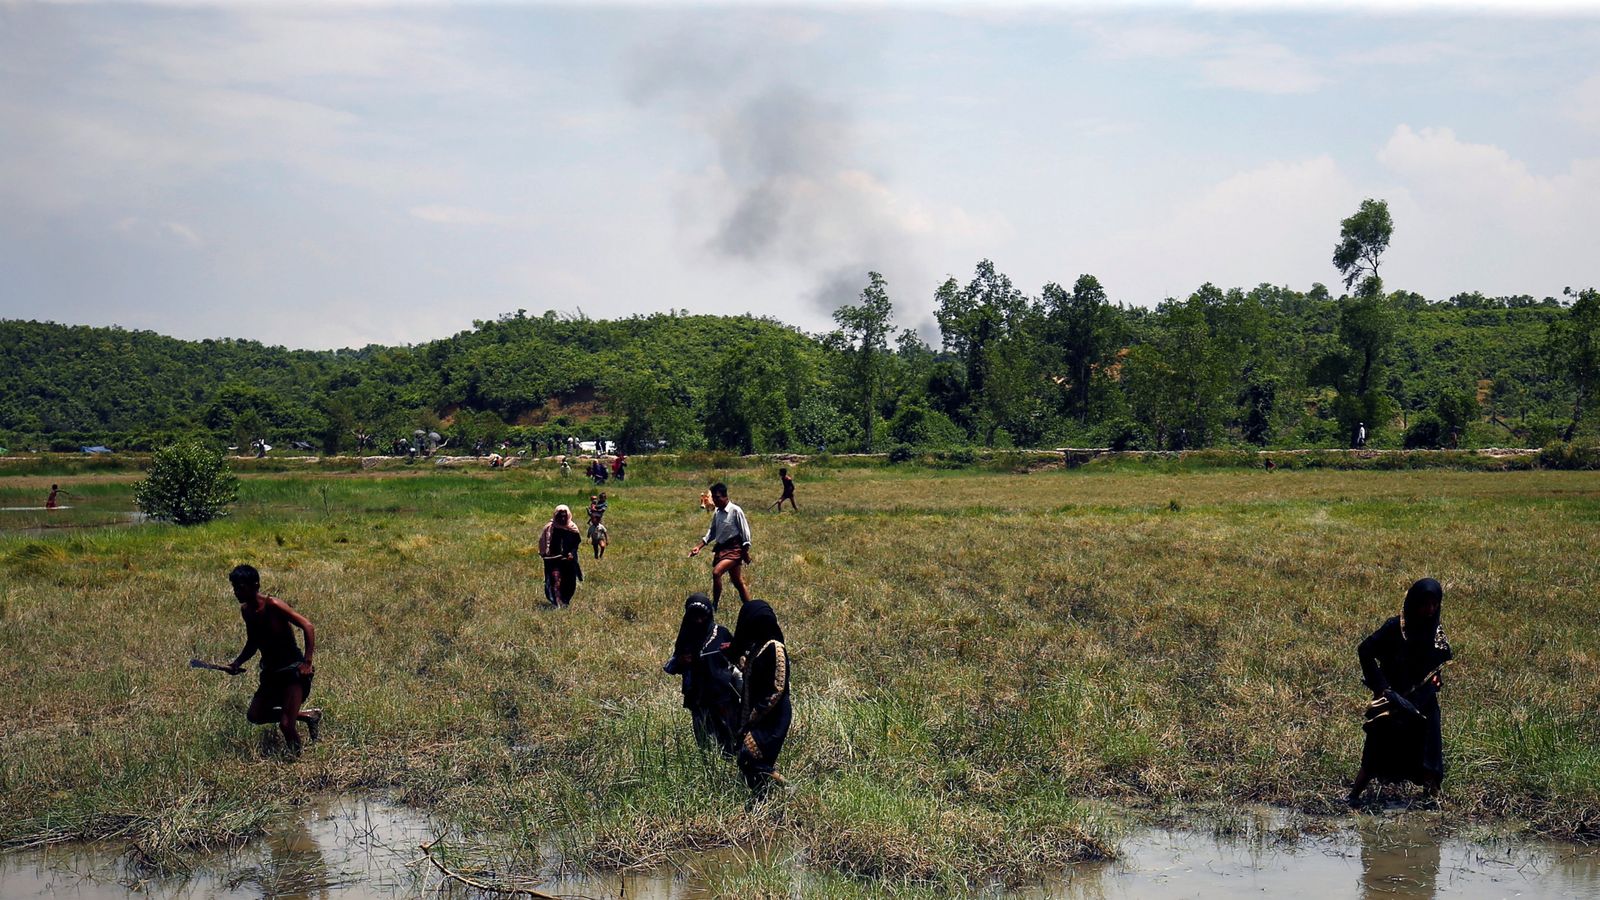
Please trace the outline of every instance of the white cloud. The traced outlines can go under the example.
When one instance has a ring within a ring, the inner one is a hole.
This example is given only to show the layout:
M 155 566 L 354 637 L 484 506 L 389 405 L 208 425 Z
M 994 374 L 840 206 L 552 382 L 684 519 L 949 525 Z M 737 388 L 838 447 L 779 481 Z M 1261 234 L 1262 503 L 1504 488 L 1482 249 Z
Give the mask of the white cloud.
M 1308 286 L 1311 279 L 1331 282 L 1334 274 L 1329 261 L 1339 221 L 1359 204 L 1360 190 L 1332 158 L 1324 155 L 1298 161 L 1275 162 L 1240 172 L 1176 202 L 1147 221 L 1104 240 L 1084 254 L 1085 259 L 1106 261 L 1094 264 L 1115 297 L 1144 304 L 1166 296 L 1185 296 L 1207 280 L 1224 287 L 1251 287 L 1262 282 Z
M 1405 41 L 1385 43 L 1353 50 L 1340 55 L 1340 62 L 1350 65 L 1362 66 L 1369 65 L 1407 67 L 1422 67 L 1434 65 L 1445 59 L 1460 56 L 1463 51 L 1461 46 L 1443 41 L 1431 40 L 1427 41 Z
M 1268 40 L 1252 32 L 1213 32 L 1194 29 L 1157 21 L 1088 22 L 1084 28 L 1095 40 L 1098 54 L 1111 59 L 1153 59 L 1194 63 L 1203 82 L 1214 86 L 1260 93 L 1277 94 L 1304 93 L 1318 89 L 1328 81 L 1309 61 L 1282 44 Z
M 1086 30 L 1096 38 L 1098 51 L 1106 57 L 1128 59 L 1154 58 L 1175 59 L 1190 57 L 1215 46 L 1216 40 L 1210 33 L 1165 23 L 1148 21 L 1138 22 L 1119 21 L 1112 23 L 1092 21 L 1085 24 Z
M 21 78 L 0 79 L 0 127 L 28 138 L 0 147 L 0 195 L 42 211 L 59 212 L 125 197 L 144 203 L 155 193 L 177 191 L 211 174 L 232 178 L 243 166 L 278 168 L 315 188 L 330 186 L 384 194 L 457 188 L 466 175 L 445 156 L 418 152 L 432 137 L 415 116 L 393 115 L 396 105 L 408 109 L 437 100 L 450 112 L 515 101 L 534 89 L 534 79 L 524 70 L 496 62 L 482 48 L 483 35 L 393 15 L 244 7 L 221 10 L 173 9 L 127 18 L 87 14 L 77 10 L 34 11 L 41 19 L 0 37 L 0 56 L 22 47 L 23 34 L 46 45 L 33 51 L 56 67 L 32 88 Z
M 117 221 L 113 227 L 117 232 L 134 239 L 161 244 L 175 244 L 186 247 L 200 247 L 204 242 L 199 233 L 192 227 L 184 223 L 175 221 L 155 221 L 135 216 L 128 216 Z
M 1310 63 L 1283 45 L 1269 42 L 1241 41 L 1228 44 L 1202 63 L 1202 69 L 1210 83 L 1218 86 L 1269 94 L 1294 94 L 1314 91 L 1326 83 L 1327 79 L 1317 73 Z
M 1600 74 L 1596 74 L 1585 79 L 1572 89 L 1567 102 L 1567 113 L 1573 120 L 1594 131 L 1600 132 Z
M 1392 202 L 1397 228 L 1385 281 L 1442 297 L 1465 289 L 1499 293 L 1556 294 L 1562 285 L 1600 283 L 1600 260 L 1593 252 L 1594 235 L 1600 234 L 1600 157 L 1572 160 L 1564 171 L 1541 175 L 1499 146 L 1462 141 L 1450 128 L 1414 128 L 1401 124 L 1378 153 L 1378 160 L 1399 180 L 1400 192 Z M 1425 283 L 1424 289 L 1406 281 Z
M 412 207 L 408 212 L 413 218 L 432 223 L 446 225 L 479 226 L 494 226 L 511 224 L 515 221 L 512 217 L 473 207 L 438 204 L 432 204 Z

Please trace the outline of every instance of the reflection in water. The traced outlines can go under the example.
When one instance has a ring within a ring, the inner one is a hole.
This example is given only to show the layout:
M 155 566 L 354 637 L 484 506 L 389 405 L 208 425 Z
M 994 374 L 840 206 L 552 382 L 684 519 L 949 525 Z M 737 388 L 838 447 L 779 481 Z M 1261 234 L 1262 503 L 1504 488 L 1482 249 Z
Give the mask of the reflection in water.
M 1080 900 L 1160 900 L 1164 898 L 1231 898 L 1247 895 L 1271 897 L 1430 900 L 1449 898 L 1600 898 L 1600 854 L 1576 845 L 1522 845 L 1490 847 L 1432 837 L 1422 816 L 1361 816 L 1329 834 L 1293 839 L 1282 816 L 1267 812 L 1216 832 L 1147 830 L 1122 842 L 1123 857 L 1114 862 L 1077 866 L 1027 890 L 1004 896 Z M 418 847 L 441 833 L 437 825 L 421 813 L 380 803 L 340 799 L 284 819 L 264 840 L 198 861 L 197 874 L 185 880 L 137 881 L 124 863 L 122 845 L 66 846 L 0 854 L 0 899 L 72 897 L 78 900 L 157 900 L 291 898 L 302 900 L 361 900 L 398 897 L 467 898 L 467 892 L 449 884 L 423 860 Z M 540 887 L 555 895 L 648 900 L 691 900 L 708 895 L 696 871 L 726 885 L 730 869 L 756 864 L 746 853 L 732 851 L 680 859 L 687 878 L 665 873 L 552 877 Z M 802 894 L 807 880 L 797 863 L 779 862 Z
M 265 858 L 260 865 L 245 867 L 231 873 L 226 880 L 228 889 L 238 889 L 253 883 L 265 897 L 282 898 L 286 900 L 328 900 L 332 889 L 347 881 L 338 874 L 331 871 L 321 847 L 313 837 L 308 819 L 296 817 L 288 827 L 270 832 L 261 843 L 265 849 Z
M 1355 829 L 1360 840 L 1362 872 L 1360 881 L 1363 900 L 1400 897 L 1430 900 L 1436 896 L 1436 887 L 1441 861 L 1440 841 L 1416 825 L 1363 817 Z

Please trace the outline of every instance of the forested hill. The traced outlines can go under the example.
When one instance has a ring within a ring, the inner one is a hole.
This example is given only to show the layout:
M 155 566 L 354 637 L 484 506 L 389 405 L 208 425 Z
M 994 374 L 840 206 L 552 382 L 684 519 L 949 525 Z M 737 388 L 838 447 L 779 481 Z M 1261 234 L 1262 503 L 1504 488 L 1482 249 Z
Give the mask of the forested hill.
M 1068 444 L 1160 449 L 1227 445 L 1340 446 L 1365 422 L 1374 446 L 1536 444 L 1592 425 L 1592 382 L 1600 295 L 1586 290 L 1567 300 L 1462 295 L 1436 304 L 1404 292 L 1333 297 L 1318 284 L 1306 292 L 1264 285 L 1249 291 L 1202 286 L 1192 295 L 1148 308 L 1113 305 L 1092 276 L 1027 297 L 984 260 L 968 283 L 950 279 L 935 295 L 941 346 L 929 347 L 912 331 L 895 332 L 887 285 L 872 275 L 857 302 L 838 310 L 839 331 L 813 337 L 768 319 L 667 314 L 608 321 L 519 312 L 419 346 L 298 352 L 242 340 L 181 341 L 149 332 L 0 320 L 0 444 L 15 449 L 100 443 L 121 449 L 148 449 L 197 430 L 229 444 L 306 440 L 329 452 L 382 447 L 420 427 L 446 432 L 457 445 L 569 435 L 610 438 L 628 447 L 724 448 L 747 451 Z
M 219 395 L 219 388 L 232 382 L 246 383 L 259 390 L 285 396 L 301 394 L 349 367 L 365 353 L 292 351 L 243 340 L 184 341 L 151 332 L 24 321 L 0 320 L 0 431 L 29 436 L 147 432 L 198 421 Z
M 520 421 L 524 430 L 555 434 L 614 427 L 609 415 L 627 394 L 649 393 L 664 406 L 659 415 L 683 428 L 698 428 L 691 404 L 707 390 L 722 347 L 747 346 L 789 361 L 796 379 L 809 381 L 819 342 L 773 321 L 746 317 L 658 315 L 606 322 L 546 315 L 532 318 L 519 312 L 445 339 L 407 347 L 369 346 L 360 350 L 298 351 L 242 340 L 185 341 L 145 331 L 0 319 L 0 446 L 74 449 L 82 441 L 142 450 L 197 429 L 239 445 L 258 435 L 276 443 L 304 439 L 329 450 L 354 450 L 357 433 L 390 439 L 422 427 L 503 433 Z

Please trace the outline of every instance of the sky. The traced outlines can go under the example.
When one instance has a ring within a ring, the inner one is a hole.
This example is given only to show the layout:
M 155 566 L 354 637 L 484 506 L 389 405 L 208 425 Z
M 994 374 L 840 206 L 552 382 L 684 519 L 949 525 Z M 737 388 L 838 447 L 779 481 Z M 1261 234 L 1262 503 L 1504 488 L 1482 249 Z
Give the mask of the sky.
M 425 342 L 520 309 L 611 318 L 668 311 L 766 315 L 815 333 L 879 271 L 887 278 L 899 325 L 933 335 L 933 293 L 947 277 L 965 281 L 986 257 L 1028 294 L 1093 273 L 1115 301 L 1144 306 L 1214 285 L 1340 285 L 1330 261 L 1340 222 L 1369 197 L 1387 200 L 1396 230 L 1381 270 L 1387 286 L 1442 299 L 1461 291 L 1546 296 L 1600 280 L 1600 5 L 1042 4 L 441 4 L 40 3 L 0 0 L 0 317 L 147 329 L 187 339 L 233 337 L 311 349 Z

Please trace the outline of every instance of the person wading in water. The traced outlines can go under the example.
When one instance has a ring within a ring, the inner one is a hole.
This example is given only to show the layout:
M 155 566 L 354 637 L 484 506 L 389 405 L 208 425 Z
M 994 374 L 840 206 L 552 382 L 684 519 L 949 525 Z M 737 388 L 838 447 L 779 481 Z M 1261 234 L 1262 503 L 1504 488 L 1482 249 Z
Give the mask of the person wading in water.
M 224 668 L 232 674 L 241 674 L 245 663 L 259 651 L 260 658 L 259 684 L 246 712 L 247 720 L 254 724 L 278 724 L 289 751 L 298 753 L 302 746 L 296 723 L 305 721 L 310 739 L 314 742 L 320 737 L 321 709 L 302 708 L 311 691 L 314 673 L 315 630 L 310 621 L 283 601 L 260 593 L 260 574 L 251 565 L 239 565 L 230 572 L 229 578 L 246 630 L 247 642 L 237 657 Z M 293 632 L 298 627 L 304 635 L 305 648 L 302 654 Z
M 1406 593 L 1401 616 L 1390 618 L 1359 645 L 1358 653 L 1365 681 L 1374 698 L 1367 710 L 1364 725 L 1366 733 L 1360 768 L 1355 776 L 1347 800 L 1351 807 L 1359 806 L 1364 789 L 1374 778 L 1384 782 L 1412 781 L 1423 786 L 1425 796 L 1431 797 L 1439 791 L 1445 769 L 1438 693 L 1442 686 L 1438 671 L 1454 656 L 1440 624 L 1443 590 L 1436 580 L 1426 577 L 1414 583 Z
M 690 558 L 695 557 L 709 544 L 713 546 L 715 554 L 712 572 L 712 604 L 714 609 L 718 606 L 722 589 L 722 579 L 725 574 L 730 578 L 743 603 L 749 603 L 750 595 L 742 573 L 742 567 L 750 562 L 751 530 L 742 508 L 730 502 L 726 485 L 719 482 L 711 487 L 711 498 L 716 508 L 707 532 L 701 540 L 689 553 Z

